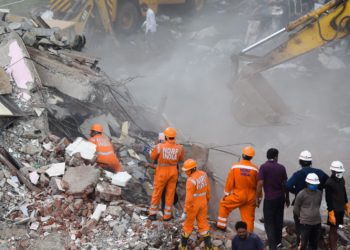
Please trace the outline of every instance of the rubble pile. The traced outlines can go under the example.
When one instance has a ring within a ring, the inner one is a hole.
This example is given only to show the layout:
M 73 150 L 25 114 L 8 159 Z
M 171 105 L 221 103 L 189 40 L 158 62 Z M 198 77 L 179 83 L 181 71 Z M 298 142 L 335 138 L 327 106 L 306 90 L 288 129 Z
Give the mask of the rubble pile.
M 24 43 L 28 46 L 34 47 L 44 51 L 48 47 L 52 47 L 61 49 L 64 48 L 77 50 L 81 50 L 85 44 L 85 37 L 81 36 L 77 36 L 72 39 L 61 32 L 60 28 L 51 28 L 40 16 L 34 17 L 30 19 L 24 17 L 16 16 L 8 13 L 0 12 L 1 20 L 2 20 L 1 25 L 0 34 L 4 34 L 9 32 L 14 31 L 22 38 Z

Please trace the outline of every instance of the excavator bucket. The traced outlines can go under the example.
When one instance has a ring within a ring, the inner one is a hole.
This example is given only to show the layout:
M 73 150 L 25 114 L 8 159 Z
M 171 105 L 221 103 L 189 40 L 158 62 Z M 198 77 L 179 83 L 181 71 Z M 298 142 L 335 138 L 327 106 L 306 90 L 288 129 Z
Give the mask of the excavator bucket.
M 279 125 L 288 123 L 288 117 L 293 114 L 283 100 L 268 82 L 261 73 L 257 72 L 250 74 L 245 73 L 244 76 L 240 75 L 239 62 L 240 64 L 238 57 L 232 57 L 234 67 L 233 84 L 232 89 L 234 98 L 233 101 L 233 111 L 237 121 L 246 126 L 256 126 Z

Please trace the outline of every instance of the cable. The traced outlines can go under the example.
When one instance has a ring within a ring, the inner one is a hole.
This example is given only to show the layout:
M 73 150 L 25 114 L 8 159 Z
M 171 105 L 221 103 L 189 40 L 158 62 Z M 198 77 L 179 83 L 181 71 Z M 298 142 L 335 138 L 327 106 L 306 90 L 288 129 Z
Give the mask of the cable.
M 26 0 L 21 0 L 14 2 L 2 5 L 0 7 L 1 8 L 8 6 L 14 5 L 15 4 L 24 2 Z

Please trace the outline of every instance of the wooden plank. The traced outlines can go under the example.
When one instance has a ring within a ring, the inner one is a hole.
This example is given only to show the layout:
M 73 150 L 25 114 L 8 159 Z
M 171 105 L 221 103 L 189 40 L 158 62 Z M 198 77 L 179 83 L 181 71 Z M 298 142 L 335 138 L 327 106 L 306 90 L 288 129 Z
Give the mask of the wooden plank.
M 0 156 L 0 162 L 7 166 L 12 174 L 15 174 L 18 178 L 30 191 L 38 193 L 41 192 L 41 189 L 33 185 L 17 168 L 9 161 L 6 158 L 1 151 Z M 3 148 L 2 150 L 4 150 Z

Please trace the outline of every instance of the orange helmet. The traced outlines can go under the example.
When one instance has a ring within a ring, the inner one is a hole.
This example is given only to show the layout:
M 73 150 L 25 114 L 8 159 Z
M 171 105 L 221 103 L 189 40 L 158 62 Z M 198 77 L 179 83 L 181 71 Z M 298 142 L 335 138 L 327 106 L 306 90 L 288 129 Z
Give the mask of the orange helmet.
M 185 161 L 182 168 L 183 171 L 187 171 L 197 167 L 197 163 L 196 161 L 192 159 L 189 159 Z
M 166 137 L 171 138 L 175 138 L 176 136 L 176 130 L 174 128 L 170 127 L 167 128 L 163 131 L 165 132 L 163 132 Z
M 255 153 L 255 151 L 253 147 L 252 146 L 248 146 L 244 148 L 242 153 L 247 156 L 252 157 L 254 157 Z
M 98 124 L 96 123 L 92 125 L 90 129 L 92 131 L 101 132 L 102 133 L 103 132 L 103 128 L 101 124 Z

